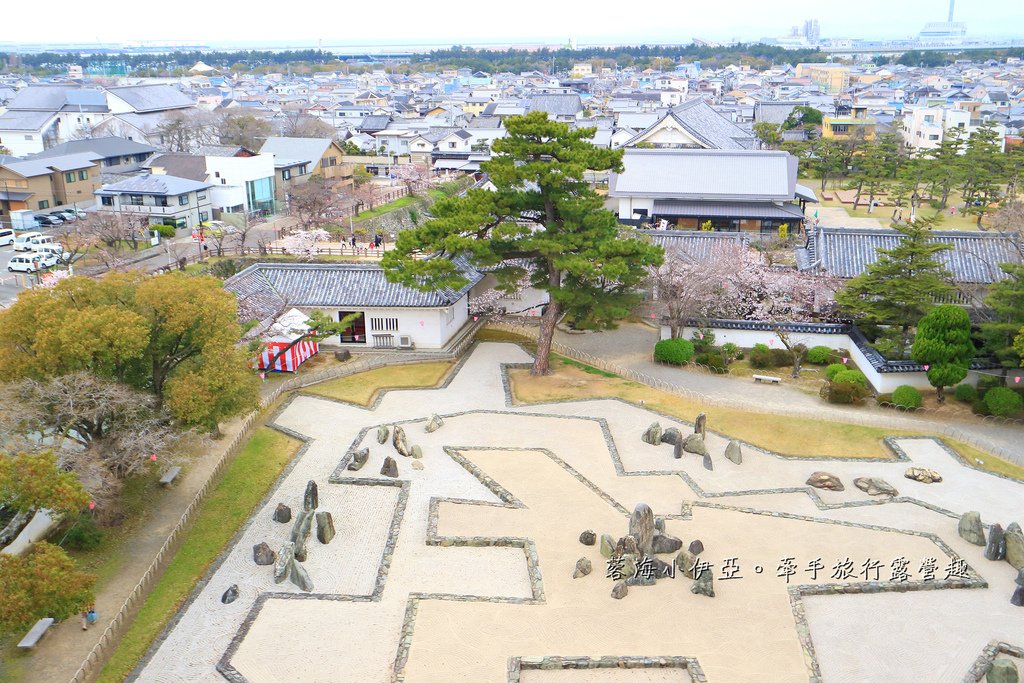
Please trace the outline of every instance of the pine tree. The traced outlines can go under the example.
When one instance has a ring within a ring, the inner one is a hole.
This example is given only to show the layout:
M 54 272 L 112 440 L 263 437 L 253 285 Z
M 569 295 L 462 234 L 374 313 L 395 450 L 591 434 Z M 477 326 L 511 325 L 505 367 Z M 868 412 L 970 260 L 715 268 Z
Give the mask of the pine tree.
M 944 388 L 958 383 L 966 377 L 976 350 L 971 340 L 971 324 L 967 312 L 959 306 L 947 304 L 935 307 L 919 321 L 912 349 L 912 357 L 916 362 L 926 365 L 929 382 L 935 387 L 939 403 L 944 403 Z
M 1015 339 L 1024 329 L 1024 265 L 1017 263 L 1000 264 L 1002 270 L 1008 277 L 993 283 L 990 287 L 985 303 L 993 314 L 993 320 L 980 324 L 984 351 L 996 359 L 1004 368 L 1019 368 L 1023 359 L 1020 352 L 1014 345 Z

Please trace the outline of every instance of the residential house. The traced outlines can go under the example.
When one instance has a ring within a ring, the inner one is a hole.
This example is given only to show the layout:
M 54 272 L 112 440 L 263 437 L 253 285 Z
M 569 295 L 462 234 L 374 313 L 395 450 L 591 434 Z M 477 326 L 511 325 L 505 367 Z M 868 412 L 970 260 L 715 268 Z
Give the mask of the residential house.
M 179 229 L 196 228 L 203 222 L 211 219 L 212 207 L 210 196 L 211 183 L 192 180 L 168 175 L 142 174 L 112 184 L 104 185 L 94 193 L 97 197 L 96 210 L 123 215 L 134 215 L 146 218 L 150 225 L 171 225 Z
M 259 153 L 273 155 L 275 172 L 275 194 L 277 202 L 285 202 L 290 187 L 307 182 L 311 176 L 318 176 L 323 178 L 342 192 L 351 188 L 354 182 L 354 168 L 351 164 L 343 163 L 344 151 L 334 140 L 325 138 L 299 138 L 271 137 L 266 140 L 261 148 Z
M 158 151 L 156 147 L 119 137 L 107 136 L 68 141 L 50 148 L 31 157 L 35 159 L 40 159 L 75 154 L 88 153 L 99 157 L 98 163 L 103 175 L 127 175 L 139 172 L 147 161 Z M 103 182 L 109 182 L 106 177 Z
M 95 203 L 93 193 L 100 185 L 100 169 L 96 163 L 101 158 L 88 152 L 50 157 L 11 161 L 0 165 L 0 187 L 7 191 L 29 192 L 22 200 L 0 200 L 0 213 L 8 215 L 11 210 L 30 209 L 34 211 L 44 211 L 70 205 L 85 208 Z
M 862 105 L 853 105 L 847 109 L 838 109 L 834 116 L 824 116 L 822 126 L 822 138 L 828 138 L 847 139 L 859 132 L 865 140 L 875 139 L 877 122 L 876 118 L 870 115 L 866 106 Z
M 76 84 L 36 85 L 23 88 L 7 105 L 8 111 L 0 116 L 0 145 L 7 147 L 13 154 L 24 156 L 38 152 L 71 139 L 77 135 L 90 134 L 95 126 L 102 122 L 110 112 L 104 92 L 98 89 L 84 88 Z
M 736 125 L 717 112 L 701 99 L 691 100 L 671 109 L 654 123 L 625 142 L 624 147 L 724 149 L 740 150 L 753 148 L 755 139 L 752 133 Z
M 166 154 L 155 157 L 147 165 L 153 174 L 162 174 L 210 183 L 210 197 L 214 218 L 219 218 L 222 213 L 268 213 L 274 211 L 276 205 L 274 188 L 275 172 L 273 154 L 258 154 L 242 147 L 220 146 L 206 146 L 197 154 Z

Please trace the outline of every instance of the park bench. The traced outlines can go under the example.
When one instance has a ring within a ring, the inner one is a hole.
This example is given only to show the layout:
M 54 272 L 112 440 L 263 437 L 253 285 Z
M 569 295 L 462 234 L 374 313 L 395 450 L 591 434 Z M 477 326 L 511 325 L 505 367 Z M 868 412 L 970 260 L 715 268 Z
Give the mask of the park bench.
M 180 473 L 182 469 L 178 466 L 173 466 L 166 471 L 160 479 L 159 482 L 162 486 L 168 486 L 173 483 Z
M 17 647 L 21 649 L 31 649 L 35 647 L 43 636 L 54 623 L 54 619 L 48 617 L 39 620 L 30 630 L 18 644 Z
M 780 384 L 781 378 L 777 377 L 761 375 L 753 375 L 753 379 L 757 382 L 765 382 L 773 384 Z

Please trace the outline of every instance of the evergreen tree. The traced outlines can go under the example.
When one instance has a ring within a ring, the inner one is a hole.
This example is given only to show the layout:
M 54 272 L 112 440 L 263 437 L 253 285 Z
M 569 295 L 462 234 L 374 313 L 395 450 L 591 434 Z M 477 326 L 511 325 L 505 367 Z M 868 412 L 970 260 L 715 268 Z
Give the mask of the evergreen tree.
M 944 304 L 933 308 L 919 321 L 912 349 L 912 358 L 917 362 L 927 366 L 927 374 L 930 384 L 935 387 L 939 404 L 944 402 L 944 387 L 954 386 L 967 376 L 970 363 L 975 354 L 975 348 L 971 340 L 971 324 L 967 312 L 957 305 Z
M 1000 137 L 991 121 L 986 123 L 973 133 L 967 141 L 964 153 L 960 160 L 962 185 L 961 189 L 965 204 L 964 213 L 977 215 L 977 226 L 981 229 L 983 217 L 994 210 L 993 204 L 999 196 L 1000 186 L 1004 181 L 1006 156 L 1001 151 Z
M 960 129 L 953 128 L 946 132 L 942 141 L 938 146 L 926 153 L 927 162 L 923 175 L 924 180 L 928 183 L 929 193 L 932 197 L 938 196 L 941 208 L 946 209 L 951 190 L 960 181 L 962 173 L 962 154 L 964 147 L 964 142 Z
M 636 236 L 631 229 L 618 224 L 617 216 L 603 208 L 603 200 L 583 178 L 586 171 L 622 170 L 622 150 L 599 149 L 590 143 L 595 129 L 572 129 L 566 124 L 548 120 L 546 112 L 532 112 L 524 116 L 509 118 L 505 123 L 508 135 L 494 142 L 495 157 L 481 166 L 497 190 L 472 189 L 463 196 L 439 200 L 432 208 L 434 219 L 417 228 L 400 232 L 395 248 L 384 256 L 383 264 L 390 280 L 421 289 L 464 286 L 466 279 L 455 262 L 447 258 L 421 258 L 431 254 L 466 255 L 475 266 L 491 268 L 502 289 L 511 290 L 527 274 L 533 286 L 547 292 L 550 300 L 543 313 L 533 374 L 545 374 L 549 369 L 549 356 L 555 325 L 564 312 L 578 327 L 607 328 L 626 315 L 638 298 L 634 289 L 647 275 L 647 267 L 661 263 L 663 250 Z
M 1014 341 L 1024 327 L 1024 264 L 1014 263 L 1000 264 L 1001 269 L 1008 277 L 993 283 L 990 287 L 985 303 L 994 315 L 992 320 L 981 324 L 981 335 L 983 342 L 983 350 L 997 360 L 1004 368 L 1019 368 L 1023 359 L 1019 349 L 1014 346 Z

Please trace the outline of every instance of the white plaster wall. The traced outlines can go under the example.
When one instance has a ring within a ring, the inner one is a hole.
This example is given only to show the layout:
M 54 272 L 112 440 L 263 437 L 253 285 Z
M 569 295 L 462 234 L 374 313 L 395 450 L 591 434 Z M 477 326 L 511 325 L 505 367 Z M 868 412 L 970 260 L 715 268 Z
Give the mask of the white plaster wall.
M 417 349 L 440 349 L 467 323 L 468 317 L 467 297 L 464 296 L 452 306 L 454 315 L 452 322 L 448 323 L 445 314 L 446 307 L 416 308 L 398 308 L 358 307 L 347 309 L 332 307 L 319 308 L 301 307 L 302 311 L 321 310 L 337 322 L 340 311 L 361 311 L 365 314 L 368 342 L 364 344 L 344 344 L 343 346 L 357 348 L 372 348 L 373 334 L 391 334 L 395 336 L 395 345 L 399 335 L 410 335 Z M 370 318 L 398 318 L 398 330 L 390 331 L 375 331 L 371 329 Z M 341 345 L 340 338 L 335 335 L 320 342 L 329 345 Z

